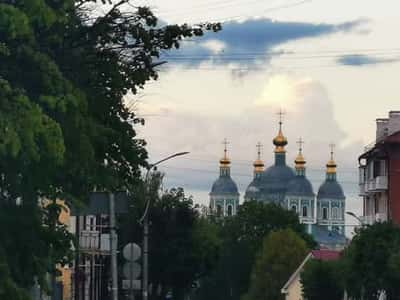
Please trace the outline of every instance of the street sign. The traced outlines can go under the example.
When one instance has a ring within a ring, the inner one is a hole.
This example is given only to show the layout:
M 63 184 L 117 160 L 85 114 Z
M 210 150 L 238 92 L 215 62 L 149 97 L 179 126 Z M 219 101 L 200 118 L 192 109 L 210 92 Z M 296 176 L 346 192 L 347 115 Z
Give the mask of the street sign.
M 140 290 L 141 288 L 141 280 L 130 280 L 124 279 L 122 282 L 122 288 L 126 290 L 130 290 L 132 288 L 134 290 Z
M 126 262 L 123 266 L 123 275 L 128 279 L 136 279 L 140 276 L 141 272 L 141 265 L 135 262 Z
M 123 249 L 123 257 L 127 260 L 132 262 L 138 260 L 141 256 L 141 248 L 135 243 L 128 243 Z

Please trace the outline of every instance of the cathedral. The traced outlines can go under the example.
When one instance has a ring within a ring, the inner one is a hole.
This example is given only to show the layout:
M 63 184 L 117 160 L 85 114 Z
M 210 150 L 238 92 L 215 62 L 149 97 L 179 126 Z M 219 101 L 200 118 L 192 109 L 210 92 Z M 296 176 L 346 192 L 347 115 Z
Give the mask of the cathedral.
M 331 145 L 330 159 L 326 166 L 326 178 L 315 194 L 311 183 L 306 176 L 306 161 L 303 155 L 302 140 L 298 141 L 299 147 L 298 154 L 294 162 L 294 169 L 286 164 L 286 146 L 288 142 L 282 131 L 282 123 L 280 119 L 278 135 L 272 140 L 275 147 L 275 161 L 273 165 L 265 169 L 261 156 L 261 144 L 257 144 L 257 159 L 253 162 L 254 170 L 253 178 L 245 192 L 244 201 L 258 201 L 266 203 L 275 203 L 298 214 L 300 222 L 305 225 L 308 233 L 312 234 L 321 248 L 340 249 L 346 245 L 345 229 L 345 197 L 343 190 L 336 177 L 336 165 L 334 158 L 333 145 Z M 227 143 L 225 139 L 224 157 L 220 160 L 220 176 L 213 184 L 210 194 L 210 210 L 218 216 L 231 216 L 236 214 L 239 204 L 239 194 L 237 186 L 230 174 L 230 166 L 231 162 L 227 154 Z

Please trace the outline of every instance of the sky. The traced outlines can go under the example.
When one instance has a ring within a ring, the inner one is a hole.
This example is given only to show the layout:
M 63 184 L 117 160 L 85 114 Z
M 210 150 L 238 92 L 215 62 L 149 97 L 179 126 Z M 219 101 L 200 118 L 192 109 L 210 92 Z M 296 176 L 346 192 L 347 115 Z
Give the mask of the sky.
M 252 163 L 256 157 L 256 142 L 263 143 L 262 157 L 267 167 L 273 164 L 273 138 L 277 133 L 279 108 L 285 111 L 283 130 L 289 141 L 287 149 L 287 163 L 292 166 L 297 152 L 297 141 L 300 136 L 306 142 L 303 146 L 308 168 L 307 172 L 316 192 L 325 177 L 325 165 L 329 157 L 329 143 L 336 143 L 335 155 L 338 166 L 338 179 L 343 185 L 347 198 L 347 209 L 361 215 L 362 200 L 358 196 L 358 158 L 365 146 L 374 140 L 376 117 L 386 117 L 389 111 L 400 109 L 400 87 L 397 76 L 400 70 L 400 42 L 394 29 L 400 27 L 400 2 L 395 0 L 228 0 L 181 1 L 175 0 L 151 0 L 136 3 L 150 6 L 163 24 L 187 23 L 194 24 L 207 21 L 222 22 L 223 30 L 186 41 L 179 50 L 164 53 L 163 58 L 169 62 L 160 68 L 159 80 L 149 83 L 141 93 L 133 98 L 138 114 L 146 119 L 145 126 L 138 128 L 139 136 L 146 139 L 150 162 L 180 151 L 190 151 L 188 155 L 164 163 L 160 169 L 166 173 L 166 187 L 181 186 L 199 203 L 207 204 L 209 190 L 219 171 L 218 161 L 223 153 L 222 139 L 227 138 L 229 155 L 232 161 L 232 177 L 237 183 L 242 197 L 252 178 Z

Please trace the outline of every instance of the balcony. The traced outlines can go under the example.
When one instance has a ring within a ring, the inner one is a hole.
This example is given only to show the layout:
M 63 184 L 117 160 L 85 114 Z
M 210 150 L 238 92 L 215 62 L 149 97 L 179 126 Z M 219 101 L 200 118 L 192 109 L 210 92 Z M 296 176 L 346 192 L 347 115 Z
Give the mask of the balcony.
M 80 232 L 79 239 L 79 245 L 81 250 L 84 251 L 88 251 L 109 252 L 110 250 L 110 235 L 108 234 L 102 234 L 98 231 L 88 230 L 84 230 Z
M 388 217 L 387 219 L 387 214 L 385 213 L 376 213 L 375 218 L 376 222 L 383 222 L 387 221 Z
M 371 225 L 375 223 L 376 217 L 375 215 L 369 215 L 367 216 L 361 216 L 360 219 L 361 220 L 363 225 Z
M 360 184 L 360 195 L 365 195 L 366 193 L 373 192 L 377 192 L 385 190 L 389 189 L 388 188 L 388 180 L 387 176 L 378 176 L 374 178 L 367 180 L 364 184 Z

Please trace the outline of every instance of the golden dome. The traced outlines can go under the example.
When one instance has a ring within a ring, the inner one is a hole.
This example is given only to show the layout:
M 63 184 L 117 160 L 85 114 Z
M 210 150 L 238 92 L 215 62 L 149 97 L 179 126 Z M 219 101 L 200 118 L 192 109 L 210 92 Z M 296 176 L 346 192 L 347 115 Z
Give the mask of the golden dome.
M 257 148 L 257 159 L 256 159 L 253 164 L 255 173 L 256 172 L 263 172 L 264 170 L 264 163 L 261 159 L 261 149 L 262 145 L 259 141 L 256 146 Z
M 305 159 L 302 153 L 302 146 L 304 142 L 303 143 L 303 139 L 302 141 L 301 137 L 297 143 L 299 144 L 299 152 L 295 160 L 295 168 L 298 169 L 304 168 L 306 163 Z
M 255 160 L 253 164 L 254 168 L 254 171 L 259 172 L 265 171 L 264 170 L 264 164 L 262 160 L 258 159 L 256 161 Z
M 327 168 L 327 173 L 332 174 L 336 173 L 336 169 L 337 165 L 335 161 L 334 160 L 334 149 L 335 145 L 334 144 L 330 144 L 331 152 L 331 157 L 326 166 Z
M 287 138 L 283 135 L 281 127 L 282 127 L 282 122 L 280 122 L 280 126 L 278 134 L 273 140 L 273 143 L 276 147 L 275 152 L 278 153 L 285 152 L 284 146 L 285 147 L 288 143 Z
M 224 154 L 223 158 L 220 159 L 220 165 L 223 166 L 229 166 L 230 162 L 230 160 L 227 155 L 227 146 L 228 142 L 225 138 L 223 143 L 224 145 Z

